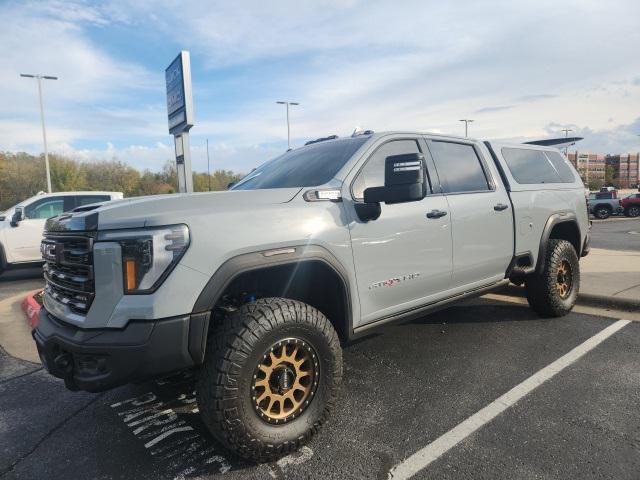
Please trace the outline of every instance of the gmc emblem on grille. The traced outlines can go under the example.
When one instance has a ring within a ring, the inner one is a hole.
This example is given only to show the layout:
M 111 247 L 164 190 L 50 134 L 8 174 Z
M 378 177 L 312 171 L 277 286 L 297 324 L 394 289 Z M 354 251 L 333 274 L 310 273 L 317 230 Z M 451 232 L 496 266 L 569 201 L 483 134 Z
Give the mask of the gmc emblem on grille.
M 41 246 L 41 250 L 42 256 L 44 260 L 49 261 L 56 262 L 57 258 L 56 253 L 56 244 L 46 243 L 42 243 Z

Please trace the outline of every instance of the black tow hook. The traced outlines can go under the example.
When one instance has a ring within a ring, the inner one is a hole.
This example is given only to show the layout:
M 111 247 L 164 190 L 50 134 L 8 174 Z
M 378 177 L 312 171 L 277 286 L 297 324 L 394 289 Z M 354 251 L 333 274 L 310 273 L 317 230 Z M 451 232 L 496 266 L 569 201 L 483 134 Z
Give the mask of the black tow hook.
M 73 375 L 73 360 L 72 356 L 68 353 L 64 352 L 56 356 L 53 361 L 55 366 L 62 376 L 65 384 L 66 388 L 72 391 L 77 391 L 79 389 L 74 380 Z
M 71 356 L 67 353 L 61 353 L 54 358 L 54 363 L 57 368 L 62 372 L 66 374 L 71 374 L 73 369 L 73 361 Z

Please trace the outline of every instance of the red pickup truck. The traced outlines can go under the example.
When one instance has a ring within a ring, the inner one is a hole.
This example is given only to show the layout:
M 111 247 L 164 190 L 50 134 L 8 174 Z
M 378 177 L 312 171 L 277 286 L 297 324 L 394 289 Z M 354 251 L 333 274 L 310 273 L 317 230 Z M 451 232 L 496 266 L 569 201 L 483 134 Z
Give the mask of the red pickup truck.
M 620 203 L 625 215 L 629 217 L 636 217 L 640 216 L 640 193 L 635 193 L 621 200 Z

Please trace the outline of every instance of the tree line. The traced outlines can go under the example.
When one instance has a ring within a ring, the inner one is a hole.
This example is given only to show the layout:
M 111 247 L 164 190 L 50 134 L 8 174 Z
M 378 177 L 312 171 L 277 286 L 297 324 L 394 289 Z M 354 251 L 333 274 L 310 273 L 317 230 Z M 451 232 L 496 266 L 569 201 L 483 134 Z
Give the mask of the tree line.
M 49 155 L 52 187 L 54 192 L 89 190 L 116 191 L 123 192 L 126 197 L 172 193 L 177 191 L 176 169 L 174 162 L 167 162 L 159 173 L 148 170 L 140 171 L 116 159 L 109 161 L 81 161 L 55 154 Z M 44 155 L 36 156 L 25 153 L 0 152 L 0 212 L 42 191 L 46 191 L 46 176 Z M 197 172 L 193 174 L 194 191 L 225 190 L 229 183 L 236 182 L 242 175 L 229 170 L 216 170 L 210 174 Z

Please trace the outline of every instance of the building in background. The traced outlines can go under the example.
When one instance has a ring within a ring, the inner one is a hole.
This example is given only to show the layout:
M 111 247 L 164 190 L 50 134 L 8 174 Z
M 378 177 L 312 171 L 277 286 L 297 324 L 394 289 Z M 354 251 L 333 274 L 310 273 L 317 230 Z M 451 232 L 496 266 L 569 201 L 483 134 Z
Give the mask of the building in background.
M 566 155 L 571 163 L 572 163 L 579 173 L 584 183 L 592 190 L 598 189 L 605 184 L 606 170 L 606 159 L 605 155 L 585 152 L 577 152 L 570 152 Z
M 613 184 L 619 188 L 638 188 L 640 181 L 639 177 L 640 157 L 640 153 L 634 154 L 608 155 L 606 157 L 606 166 L 613 168 Z

